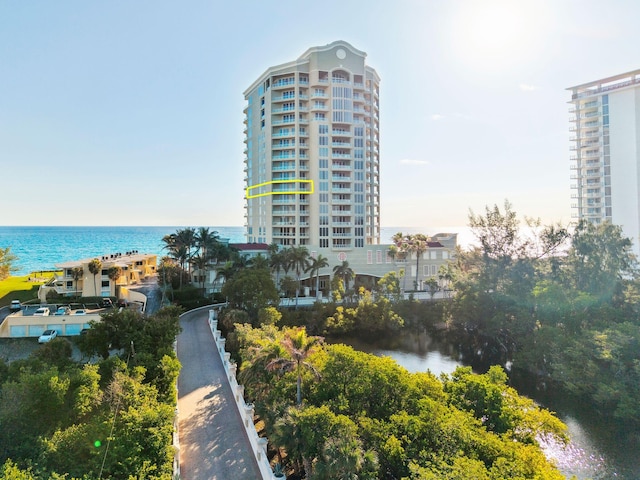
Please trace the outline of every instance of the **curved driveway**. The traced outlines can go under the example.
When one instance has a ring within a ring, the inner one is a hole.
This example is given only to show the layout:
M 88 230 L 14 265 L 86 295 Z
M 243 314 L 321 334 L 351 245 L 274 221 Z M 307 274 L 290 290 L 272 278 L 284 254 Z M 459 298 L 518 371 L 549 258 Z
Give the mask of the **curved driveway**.
M 178 379 L 178 408 L 180 455 L 180 478 L 186 480 L 249 480 L 262 479 L 239 413 L 208 323 L 208 310 L 201 310 L 187 313 L 181 317 L 182 330 L 177 339 L 177 354 L 182 365 L 182 369 Z

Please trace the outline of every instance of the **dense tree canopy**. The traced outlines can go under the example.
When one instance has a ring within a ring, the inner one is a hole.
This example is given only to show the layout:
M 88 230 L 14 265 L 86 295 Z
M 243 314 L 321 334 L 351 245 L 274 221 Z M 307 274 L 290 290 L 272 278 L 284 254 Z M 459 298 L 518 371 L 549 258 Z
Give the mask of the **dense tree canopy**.
M 81 364 L 71 360 L 71 349 L 67 338 L 58 338 L 43 346 L 27 359 L 14 361 L 7 366 L 0 361 L 0 463 L 0 478 L 37 480 L 67 478 L 106 478 L 171 480 L 173 471 L 172 433 L 176 398 L 175 385 L 180 366 L 172 348 L 178 329 L 178 308 L 163 309 L 148 319 L 128 310 L 106 315 L 103 323 L 96 323 L 83 338 L 86 353 L 102 353 L 111 346 L 119 350 L 120 356 L 111 356 L 95 364 Z
M 541 226 L 539 222 L 527 221 L 530 231 L 526 236 L 521 229 L 516 215 L 507 202 L 503 211 L 496 207 L 487 209 L 484 216 L 470 214 L 470 225 L 481 245 L 469 251 L 460 251 L 450 271 L 456 293 L 448 310 L 449 325 L 460 332 L 469 351 L 479 352 L 484 359 L 493 362 L 512 361 L 515 369 L 524 369 L 590 401 L 604 414 L 623 420 L 627 427 L 640 426 L 640 350 L 635 349 L 640 320 L 637 267 L 630 240 L 623 237 L 621 228 L 606 222 L 597 225 L 581 221 L 572 231 L 558 226 Z
M 255 402 L 256 410 L 266 421 L 267 434 L 289 467 L 311 479 L 360 478 L 373 479 L 474 478 L 499 479 L 510 478 L 563 479 L 562 475 L 547 462 L 537 443 L 537 435 L 551 435 L 561 441 L 566 439 L 564 425 L 547 411 L 539 408 L 531 401 L 520 396 L 507 385 L 505 372 L 497 366 L 484 375 L 475 375 L 468 369 L 461 369 L 441 380 L 428 373 L 411 374 L 389 358 L 381 358 L 356 351 L 344 345 L 327 345 L 307 356 L 307 361 L 314 367 L 297 372 L 271 371 L 265 366 L 286 355 L 286 339 L 300 331 L 280 330 L 271 325 L 258 329 L 246 325 L 236 327 L 241 360 L 241 378 L 245 383 L 249 399 Z M 302 375 L 303 403 L 295 406 L 292 401 L 298 372 Z

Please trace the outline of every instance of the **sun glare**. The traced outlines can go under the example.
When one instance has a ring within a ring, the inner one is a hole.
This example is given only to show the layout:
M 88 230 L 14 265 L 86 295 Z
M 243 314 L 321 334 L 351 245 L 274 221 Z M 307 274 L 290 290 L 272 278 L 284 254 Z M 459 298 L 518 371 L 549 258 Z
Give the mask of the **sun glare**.
M 454 43 L 457 56 L 466 63 L 477 69 L 502 69 L 525 60 L 535 54 L 539 44 L 539 34 L 544 21 L 543 2 L 532 3 L 522 0 L 473 0 L 458 3 L 458 10 L 453 18 Z

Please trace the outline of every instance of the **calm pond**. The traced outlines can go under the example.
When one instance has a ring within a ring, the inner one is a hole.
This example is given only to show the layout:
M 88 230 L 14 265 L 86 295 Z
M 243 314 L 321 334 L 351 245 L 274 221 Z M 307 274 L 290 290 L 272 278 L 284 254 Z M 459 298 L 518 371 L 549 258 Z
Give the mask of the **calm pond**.
M 609 480 L 613 479 L 628 480 L 640 480 L 640 460 L 637 455 L 639 446 L 632 441 L 617 438 L 614 431 L 591 411 L 580 406 L 578 402 L 550 392 L 541 392 L 525 381 L 520 381 L 513 385 L 520 393 L 533 399 L 542 406 L 554 412 L 568 427 L 571 442 L 568 446 L 549 444 L 544 446 L 548 458 L 553 458 L 563 474 L 569 478 L 574 475 L 580 480 Z M 443 344 L 424 334 L 406 334 L 392 338 L 385 338 L 373 343 L 368 343 L 353 337 L 343 337 L 329 341 L 333 343 L 344 343 L 358 350 L 380 356 L 390 356 L 410 372 L 418 372 L 430 370 L 433 374 L 450 373 L 463 363 L 455 346 Z

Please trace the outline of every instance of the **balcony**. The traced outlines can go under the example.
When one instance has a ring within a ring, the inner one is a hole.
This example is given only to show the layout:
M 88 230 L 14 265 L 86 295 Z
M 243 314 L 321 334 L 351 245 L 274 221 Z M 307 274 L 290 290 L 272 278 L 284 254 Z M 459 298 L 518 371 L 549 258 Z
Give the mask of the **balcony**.
M 296 98 L 295 92 L 294 94 L 284 94 L 280 96 L 272 96 L 271 98 L 272 102 L 278 102 L 295 100 Z
M 271 113 L 274 114 L 288 113 L 292 113 L 296 111 L 296 107 L 282 107 L 280 108 L 275 108 L 271 110 Z
M 272 172 L 295 171 L 297 166 L 293 163 L 285 163 L 287 164 L 282 164 L 275 166 L 274 165 L 271 169 Z
M 272 144 L 272 150 L 289 149 L 295 149 L 296 145 L 295 142 L 291 142 L 287 143 L 276 143 Z
M 333 129 L 331 132 L 332 135 L 337 136 L 346 136 L 351 137 L 352 135 L 350 130 L 344 129 Z
M 334 182 L 340 182 L 349 183 L 351 182 L 351 178 L 350 176 L 338 175 L 332 175 L 331 180 Z
M 293 77 L 288 77 L 290 78 L 285 78 L 277 80 L 272 83 L 272 88 L 277 89 L 292 86 L 296 84 L 295 78 Z
M 295 124 L 296 121 L 295 118 L 286 118 L 288 119 L 272 120 L 271 125 L 280 125 Z
M 332 142 L 331 146 L 337 148 L 351 148 L 351 146 L 350 142 L 343 142 L 336 141 Z
M 295 137 L 295 130 L 291 129 L 293 130 L 288 130 L 284 132 L 273 133 L 272 135 L 272 139 L 283 138 L 288 138 Z

